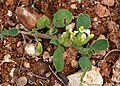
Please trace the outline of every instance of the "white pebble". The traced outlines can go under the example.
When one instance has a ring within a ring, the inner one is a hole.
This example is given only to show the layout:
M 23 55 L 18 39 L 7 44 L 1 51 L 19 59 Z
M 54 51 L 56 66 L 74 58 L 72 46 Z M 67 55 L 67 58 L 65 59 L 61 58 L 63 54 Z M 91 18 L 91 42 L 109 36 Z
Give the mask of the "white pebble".
M 9 9 L 7 14 L 10 18 L 12 15 L 12 13 Z

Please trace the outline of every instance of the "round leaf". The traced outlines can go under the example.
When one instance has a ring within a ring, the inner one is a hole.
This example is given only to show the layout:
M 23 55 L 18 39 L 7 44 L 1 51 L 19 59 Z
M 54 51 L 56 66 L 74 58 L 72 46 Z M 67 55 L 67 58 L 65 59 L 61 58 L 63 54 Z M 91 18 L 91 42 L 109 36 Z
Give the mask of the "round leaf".
M 53 20 L 53 24 L 57 27 L 64 27 L 69 24 L 72 20 L 72 13 L 70 12 L 66 9 L 61 9 L 57 11 L 54 16 Z
M 9 30 L 8 31 L 9 35 L 12 36 L 17 36 L 18 34 L 18 29 L 14 28 L 13 28 Z
M 79 64 L 83 71 L 84 69 L 85 71 L 85 69 L 87 65 L 87 70 L 91 70 L 92 69 L 92 65 L 89 59 L 85 57 L 81 57 L 79 60 Z
M 37 22 L 37 29 L 42 29 L 46 27 L 50 24 L 50 20 L 47 16 L 43 15 Z
M 91 21 L 89 15 L 81 13 L 81 15 L 80 13 L 77 19 L 76 28 L 79 29 L 81 27 L 79 26 L 84 26 L 85 29 L 88 29 L 90 24 L 91 24 Z
M 104 39 L 98 39 L 100 40 L 96 40 L 92 45 L 92 48 L 95 50 L 105 50 L 109 47 L 108 40 Z

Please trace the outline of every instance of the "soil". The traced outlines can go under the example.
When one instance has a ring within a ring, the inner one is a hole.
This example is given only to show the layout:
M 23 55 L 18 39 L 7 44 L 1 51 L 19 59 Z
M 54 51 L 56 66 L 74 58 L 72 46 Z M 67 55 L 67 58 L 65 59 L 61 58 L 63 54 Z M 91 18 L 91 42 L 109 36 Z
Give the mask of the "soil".
M 115 0 L 115 2 L 113 6 L 108 6 L 102 3 L 102 0 L 84 0 L 80 3 L 76 0 L 33 0 L 33 3 L 35 8 L 32 8 L 29 3 L 29 0 L 0 0 L 0 27 L 3 27 L 7 29 L 11 29 L 13 27 L 19 27 L 20 25 L 21 24 L 26 27 L 27 32 L 28 31 L 30 30 L 36 25 L 32 24 L 37 21 L 31 22 L 33 20 L 26 21 L 32 17 L 30 17 L 24 18 L 22 13 L 20 17 L 20 11 L 18 11 L 19 13 L 16 13 L 16 9 L 18 9 L 18 7 L 22 7 L 26 9 L 27 9 L 27 11 L 37 16 L 36 19 L 38 19 L 43 15 L 45 15 L 52 19 L 55 12 L 59 9 L 63 8 L 67 9 L 71 12 L 72 12 L 75 17 L 72 22 L 75 22 L 76 16 L 81 13 L 85 13 L 89 15 L 91 19 L 91 24 L 90 29 L 95 35 L 95 37 L 89 42 L 91 43 L 95 40 L 101 35 L 104 35 L 109 41 L 109 48 L 106 52 L 106 54 L 99 58 L 97 57 L 100 55 L 96 56 L 92 56 L 91 63 L 92 61 L 93 65 L 100 68 L 100 71 L 103 77 L 104 82 L 104 86 L 120 86 L 120 84 L 118 83 L 111 82 L 111 80 L 113 72 L 112 73 L 113 66 L 120 57 L 120 52 L 114 52 L 110 53 L 105 59 L 104 57 L 107 53 L 114 49 L 120 49 L 120 26 L 119 28 L 120 22 L 120 0 Z M 12 60 L 16 62 L 17 63 L 11 62 L 7 62 L 1 65 L 0 68 L 0 84 L 2 84 L 2 86 L 7 86 L 8 84 L 11 86 L 17 86 L 16 84 L 16 80 L 21 77 L 23 76 L 27 77 L 28 81 L 26 86 L 52 86 L 56 84 L 54 83 L 58 83 L 64 86 L 55 76 L 53 73 L 46 79 L 46 73 L 52 72 L 51 71 L 49 67 L 50 66 L 55 72 L 55 69 L 52 63 L 44 62 L 42 57 L 43 53 L 38 58 L 29 56 L 24 53 L 24 46 L 28 43 L 33 43 L 35 42 L 33 37 L 26 35 L 22 35 L 20 34 L 15 37 L 13 37 L 7 36 L 0 40 L 0 63 L 2 62 L 5 56 L 5 55 L 9 54 L 10 55 Z M 75 59 L 76 55 L 78 55 L 78 51 L 77 53 L 76 50 L 72 48 L 69 48 L 65 50 L 67 51 L 65 52 L 69 54 L 65 59 L 65 67 L 63 72 L 66 76 L 72 74 L 76 72 L 81 69 L 79 67 L 75 68 L 72 67 L 71 64 L 72 59 L 69 58 L 71 58 Z M 45 39 L 42 39 L 42 43 L 44 47 L 43 52 L 47 51 L 51 56 L 56 48 L 57 47 L 49 44 L 49 40 Z M 110 14 L 105 14 L 105 15 L 109 15 L 104 17 L 104 14 L 103 15 L 98 12 L 95 11 L 98 10 L 97 5 L 99 3 L 106 7 L 110 12 Z M 14 67 L 16 69 L 15 70 L 12 78 L 9 74 Z M 8 10 L 12 12 L 12 16 L 8 16 Z M 25 64 L 26 63 L 29 65 L 25 66 Z M 110 21 L 114 21 L 111 24 Z M 71 6 L 76 6 L 75 8 Z M 40 77 L 33 76 L 36 75 Z M 0 31 L 2 31 L 1 28 Z M 58 86 L 60 85 L 55 85 Z

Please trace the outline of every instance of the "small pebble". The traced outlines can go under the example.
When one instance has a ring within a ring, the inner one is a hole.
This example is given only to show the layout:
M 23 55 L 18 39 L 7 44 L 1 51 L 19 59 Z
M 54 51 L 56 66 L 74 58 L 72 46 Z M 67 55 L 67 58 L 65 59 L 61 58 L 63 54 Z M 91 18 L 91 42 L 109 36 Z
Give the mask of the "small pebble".
M 76 2 L 76 0 L 69 0 L 72 2 L 70 3 Z
M 76 4 L 72 4 L 71 7 L 73 9 L 77 9 Z
M 48 72 L 48 74 L 47 72 L 45 76 L 48 78 L 50 77 L 52 73 L 50 72 Z
M 102 2 L 101 3 L 108 6 L 114 6 L 115 0 L 102 0 Z
M 93 21 L 97 22 L 95 21 L 98 21 L 98 19 L 99 18 L 95 17 L 94 16 Z
M 74 58 L 71 62 L 71 66 L 74 68 L 78 68 L 78 63 Z
M 28 82 L 29 86 L 34 86 L 34 83 L 32 79 L 29 79 Z
M 17 46 L 18 47 L 20 47 L 21 43 L 21 41 L 18 41 Z
M 106 8 L 107 7 L 100 4 L 97 4 L 96 9 L 96 14 L 100 17 L 106 17 L 110 15 L 110 11 Z
M 112 70 L 113 74 L 112 75 L 112 79 L 111 79 L 113 82 L 120 83 L 120 56 L 119 58 L 114 65 Z
M 9 9 L 7 14 L 10 18 L 12 15 L 12 13 Z
M 53 61 L 53 57 L 52 55 L 49 59 L 49 63 L 52 63 Z
M 56 84 L 52 86 L 62 86 L 62 85 L 58 83 L 54 83 Z
M 17 86 L 25 86 L 27 83 L 27 79 L 24 75 L 23 77 L 18 78 L 16 82 Z
M 50 57 L 50 56 L 49 52 L 45 51 L 43 54 L 43 59 L 45 62 L 49 62 L 48 61 Z
M 82 0 L 76 0 L 80 3 L 81 3 Z
M 26 68 L 30 68 L 30 63 L 26 62 L 24 62 L 24 67 Z
M 15 68 L 12 68 L 9 74 L 13 79 Z
M 25 47 L 25 51 L 27 55 L 32 56 L 34 56 L 36 53 L 35 44 L 27 44 Z
M 72 24 L 67 25 L 65 29 L 69 31 L 69 32 L 73 31 L 74 27 L 75 27 L 75 23 L 70 23 Z

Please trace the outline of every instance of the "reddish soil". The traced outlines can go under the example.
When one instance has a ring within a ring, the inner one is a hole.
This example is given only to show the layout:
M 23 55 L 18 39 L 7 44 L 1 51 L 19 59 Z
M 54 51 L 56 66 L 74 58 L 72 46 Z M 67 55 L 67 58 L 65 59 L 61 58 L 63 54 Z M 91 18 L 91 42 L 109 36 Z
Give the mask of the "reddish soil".
M 120 0 L 114 0 L 116 1 L 113 6 L 107 6 L 103 4 L 110 12 L 110 15 L 105 17 L 100 17 L 96 12 L 97 6 L 96 8 L 98 2 L 102 4 L 101 1 L 103 0 L 84 0 L 80 3 L 77 2 L 77 0 L 34 0 L 33 4 L 34 4 L 35 9 L 33 8 L 30 9 L 29 0 L 6 0 L 3 3 L 1 2 L 5 0 L 1 0 L 0 3 L 0 27 L 3 27 L 7 29 L 11 29 L 13 27 L 17 27 L 21 23 L 29 30 L 36 25 L 32 25 L 33 22 L 31 22 L 32 20 L 26 21 L 30 18 L 25 19 L 21 16 L 18 16 L 18 13 L 16 13 L 16 9 L 24 5 L 23 9 L 24 8 L 28 10 L 29 13 L 30 11 L 35 15 L 37 19 L 44 15 L 48 16 L 51 20 L 53 18 L 53 14 L 59 9 L 63 8 L 67 9 L 71 12 L 72 12 L 74 16 L 76 16 L 81 13 L 85 13 L 89 15 L 91 19 L 91 24 L 90 29 L 95 35 L 95 37 L 89 42 L 91 43 L 98 38 L 101 34 L 105 36 L 109 41 L 109 49 L 105 52 L 109 52 L 113 49 L 120 49 Z M 0 63 L 2 62 L 5 55 L 10 54 L 12 60 L 16 62 L 16 64 L 12 62 L 7 62 L 0 66 L 0 84 L 2 84 L 2 86 L 7 86 L 7 84 L 10 84 L 10 86 L 17 86 L 16 84 L 16 80 L 20 77 L 24 76 L 27 77 L 28 81 L 26 86 L 52 86 L 56 83 L 58 83 L 62 84 L 53 74 L 46 79 L 42 79 L 46 78 L 46 73 L 52 72 L 51 71 L 48 66 L 49 65 L 51 66 L 54 71 L 55 71 L 54 67 L 52 63 L 44 62 L 42 58 L 43 54 L 38 57 L 41 58 L 37 61 L 35 57 L 31 57 L 25 54 L 24 51 L 25 41 L 23 37 L 24 37 L 25 37 L 27 43 L 34 43 L 34 38 L 29 36 L 24 35 L 24 36 L 20 34 L 18 36 L 14 37 L 9 37 L 7 36 L 0 40 Z M 92 56 L 91 60 L 94 66 L 100 67 L 100 71 L 103 77 L 104 82 L 104 86 L 114 86 L 112 85 L 111 84 L 112 72 L 113 66 L 120 57 L 120 52 L 111 52 L 100 65 L 99 62 L 104 59 L 104 54 L 101 58 L 97 58 L 97 56 Z M 63 71 L 66 76 L 74 73 L 80 69 L 79 67 L 77 68 L 72 68 L 70 63 L 71 61 L 72 60 L 68 58 L 75 58 L 73 57 L 77 55 L 77 53 L 75 49 L 67 49 L 66 52 L 68 52 L 70 55 L 67 56 L 67 59 L 65 59 L 65 66 L 64 71 Z M 43 52 L 48 51 L 51 56 L 56 48 L 57 47 L 49 44 L 49 40 L 43 39 L 42 42 L 44 50 Z M 12 78 L 9 74 L 13 67 L 15 70 L 13 76 Z M 30 68 L 25 68 L 24 63 L 26 63 L 30 64 Z M 7 15 L 9 9 L 12 13 L 12 17 Z M 77 9 L 71 8 L 71 4 L 72 5 L 75 4 Z M 39 76 L 44 78 L 39 78 L 40 77 L 32 76 L 35 74 Z M 117 84 L 113 82 L 115 86 L 120 86 L 120 84 Z M 110 21 L 114 21 L 114 25 L 112 22 L 109 26 Z M 70 52 L 74 52 L 74 55 L 70 53 Z M 75 19 L 73 19 L 73 22 L 75 22 Z M 97 21 L 94 19 L 97 18 Z M 110 84 L 111 85 L 106 85 L 106 84 Z M 2 31 L 0 28 L 0 32 Z M 104 70 L 107 69 L 107 71 Z M 113 28 L 111 27 L 114 26 Z

